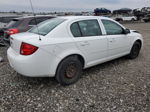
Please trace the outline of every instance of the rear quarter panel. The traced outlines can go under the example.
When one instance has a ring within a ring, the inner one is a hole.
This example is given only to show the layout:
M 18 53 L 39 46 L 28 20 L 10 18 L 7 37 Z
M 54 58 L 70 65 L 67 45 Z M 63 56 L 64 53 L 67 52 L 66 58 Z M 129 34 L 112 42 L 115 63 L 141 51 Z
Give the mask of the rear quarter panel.
M 51 70 L 51 74 L 55 74 L 58 66 L 61 61 L 65 58 L 69 56 L 74 54 L 78 54 L 82 56 L 83 58 L 84 56 L 76 46 L 76 44 L 75 44 L 73 39 L 70 36 L 70 38 L 68 37 L 66 38 L 49 38 L 48 40 L 46 37 L 44 41 L 48 44 L 44 44 L 44 43 L 43 41 L 43 46 L 41 43 L 40 48 L 52 55 L 54 56 L 50 58 L 52 59 L 49 59 L 49 63 L 51 64 L 50 68 Z

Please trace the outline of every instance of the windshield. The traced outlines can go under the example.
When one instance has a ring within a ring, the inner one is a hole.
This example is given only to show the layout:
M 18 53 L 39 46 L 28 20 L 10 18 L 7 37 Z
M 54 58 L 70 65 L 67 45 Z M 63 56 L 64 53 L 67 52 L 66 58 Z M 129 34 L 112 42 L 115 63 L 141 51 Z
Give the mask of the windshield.
M 30 30 L 29 31 L 29 32 L 41 35 L 45 36 L 46 35 L 50 32 L 60 24 L 64 22 L 65 20 L 66 19 L 55 18 L 53 19 L 51 19 L 43 22 L 34 27 Z

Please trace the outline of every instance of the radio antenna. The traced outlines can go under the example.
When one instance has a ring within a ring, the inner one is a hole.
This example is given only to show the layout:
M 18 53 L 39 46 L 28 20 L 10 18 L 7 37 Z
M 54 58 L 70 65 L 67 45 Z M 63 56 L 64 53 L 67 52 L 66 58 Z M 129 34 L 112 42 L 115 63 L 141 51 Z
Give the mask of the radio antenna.
M 39 39 L 41 42 L 41 38 L 39 33 L 39 29 L 37 24 L 36 15 L 34 11 L 33 5 L 31 0 L 29 0 L 30 2 L 31 7 L 34 18 L 37 30 L 38 31 Z

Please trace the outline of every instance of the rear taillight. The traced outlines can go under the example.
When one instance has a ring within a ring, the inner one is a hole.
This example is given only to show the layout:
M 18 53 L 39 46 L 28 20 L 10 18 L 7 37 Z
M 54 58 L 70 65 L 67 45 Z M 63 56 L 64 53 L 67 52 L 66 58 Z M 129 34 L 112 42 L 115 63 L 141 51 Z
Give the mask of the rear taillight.
M 19 31 L 18 29 L 10 29 L 6 31 L 8 33 L 6 34 L 12 35 L 20 32 Z
M 20 54 L 23 55 L 31 55 L 37 51 L 38 49 L 39 48 L 33 45 L 22 42 L 20 50 Z

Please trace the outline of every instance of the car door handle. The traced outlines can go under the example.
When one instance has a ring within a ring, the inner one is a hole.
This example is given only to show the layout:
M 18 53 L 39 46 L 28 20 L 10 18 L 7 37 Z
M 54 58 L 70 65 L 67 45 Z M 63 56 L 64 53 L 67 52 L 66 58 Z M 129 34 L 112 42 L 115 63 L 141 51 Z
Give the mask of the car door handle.
M 82 46 L 86 46 L 89 45 L 89 42 L 87 41 L 83 42 L 82 41 L 80 45 Z

